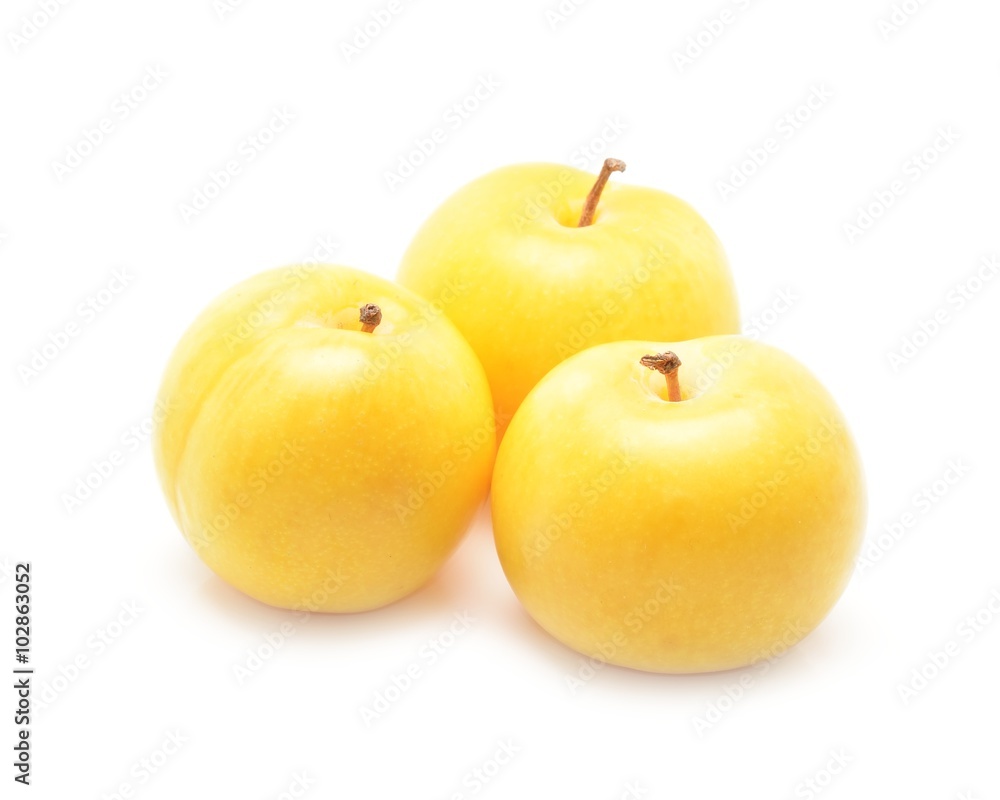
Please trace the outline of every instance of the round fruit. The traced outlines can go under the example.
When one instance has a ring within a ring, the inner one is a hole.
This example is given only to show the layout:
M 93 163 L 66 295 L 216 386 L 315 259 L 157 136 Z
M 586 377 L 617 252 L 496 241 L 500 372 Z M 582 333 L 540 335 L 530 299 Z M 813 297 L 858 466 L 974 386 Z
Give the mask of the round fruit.
M 581 350 L 600 343 L 631 339 L 679 340 L 740 331 L 737 299 L 726 258 L 717 237 L 699 214 L 684 201 L 655 189 L 606 182 L 611 172 L 625 166 L 610 158 L 596 184 L 593 174 L 557 165 L 529 164 L 505 167 L 482 177 L 456 192 L 428 219 L 405 254 L 397 279 L 404 285 L 439 304 L 476 351 L 488 375 L 501 432 L 529 390 L 556 364 Z
M 160 421 L 154 440 L 156 463 L 165 495 L 178 525 L 204 562 L 227 582 L 251 596 L 274 606 L 325 611 L 359 611 L 383 606 L 414 591 L 429 579 L 457 544 L 486 493 L 495 449 L 495 426 L 487 380 L 472 350 L 443 315 L 417 296 L 392 283 L 346 267 L 299 267 L 266 272 L 238 285 L 215 301 L 186 332 L 171 358 L 159 395 Z
M 560 364 L 529 394 L 514 418 L 500 447 L 493 479 L 492 508 L 497 551 L 510 584 L 530 615 L 554 637 L 584 654 L 629 667 L 658 672 L 700 672 L 740 667 L 781 654 L 819 624 L 846 587 L 863 531 L 866 505 L 861 463 L 843 418 L 831 396 L 803 366 L 777 349 L 738 337 L 712 337 L 680 343 L 621 342 L 594 347 Z

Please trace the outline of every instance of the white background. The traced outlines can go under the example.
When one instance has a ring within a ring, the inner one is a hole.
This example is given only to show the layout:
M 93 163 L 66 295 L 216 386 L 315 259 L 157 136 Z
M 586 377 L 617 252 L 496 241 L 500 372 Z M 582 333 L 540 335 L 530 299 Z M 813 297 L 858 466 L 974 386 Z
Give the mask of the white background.
M 878 26 L 893 13 L 890 1 L 584 2 L 558 21 L 544 2 L 403 1 L 385 29 L 349 59 L 343 46 L 383 3 L 248 0 L 222 15 L 212 0 L 154 4 L 105 0 L 67 3 L 29 40 L 16 39 L 41 2 L 9 0 L 0 13 L 0 267 L 4 275 L 3 396 L 3 663 L 11 663 L 13 563 L 33 561 L 33 665 L 37 668 L 33 786 L 19 793 L 48 798 L 140 797 L 280 798 L 304 774 L 309 798 L 571 797 L 576 798 L 853 797 L 1000 798 L 996 765 L 1000 612 L 996 510 L 998 280 L 986 282 L 961 309 L 948 295 L 999 252 L 999 5 L 984 0 L 914 2 L 897 31 Z M 688 199 L 710 221 L 728 249 L 747 322 L 809 365 L 840 401 L 862 449 L 870 488 L 869 566 L 859 572 L 826 623 L 770 668 L 691 677 L 652 676 L 606 666 L 574 689 L 581 659 L 540 632 L 521 611 L 498 566 L 485 512 L 441 575 L 417 595 L 378 613 L 295 621 L 292 615 L 257 604 L 224 585 L 203 566 L 173 526 L 156 481 L 144 426 L 171 347 L 199 310 L 219 292 L 257 271 L 301 260 L 334 239 L 332 259 L 391 277 L 410 237 L 436 205 L 463 183 L 501 164 L 545 160 L 597 168 L 605 154 L 625 159 L 629 171 L 611 180 L 656 186 Z M 241 172 L 204 212 L 184 221 L 181 208 L 231 158 L 243 159 Z M 436 126 L 447 139 L 392 192 L 385 177 Z M 115 450 L 120 463 L 90 498 L 70 511 L 64 496 Z M 862 236 L 843 227 L 897 179 L 905 190 Z M 372 725 L 361 711 L 414 663 L 421 675 Z M 276 109 L 295 117 L 251 162 L 239 150 Z M 70 322 L 80 333 L 34 377 L 19 368 Z M 234 670 L 289 620 L 295 632 L 241 684 Z M 75 170 L 53 168 L 106 116 L 115 127 Z M 420 652 L 463 611 L 476 620 L 433 665 Z M 735 194 L 720 186 L 769 137 L 779 146 Z M 91 320 L 77 308 L 109 284 L 114 270 L 126 270 L 130 282 Z M 779 122 L 808 98 L 813 86 L 833 95 L 788 137 Z M 167 74 L 124 119 L 117 98 L 138 85 L 150 67 Z M 899 690 L 951 641 L 952 657 L 908 700 Z M 457 125 L 449 111 L 484 79 L 500 85 Z M 685 65 L 675 57 L 725 10 L 723 32 Z M 948 128 L 957 136 L 922 170 L 914 160 Z M 920 324 L 940 311 L 946 318 L 932 338 L 921 335 Z M 173 731 L 185 741 L 165 761 L 159 749 Z M 113 625 L 130 602 L 141 610 L 125 629 Z M 492 759 L 502 743 L 518 752 L 498 770 Z M 917 335 L 905 364 L 889 360 Z M 8 721 L 16 698 L 8 688 L 1 703 Z M 476 791 L 475 769 L 493 777 Z M 139 759 L 161 765 L 149 778 Z

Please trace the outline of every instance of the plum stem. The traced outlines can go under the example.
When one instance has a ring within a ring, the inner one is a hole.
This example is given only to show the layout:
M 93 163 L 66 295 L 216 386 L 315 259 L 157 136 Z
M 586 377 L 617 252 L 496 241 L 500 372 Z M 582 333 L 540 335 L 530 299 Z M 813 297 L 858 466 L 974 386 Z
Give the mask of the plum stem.
M 371 303 L 363 305 L 360 309 L 360 315 L 359 320 L 362 325 L 361 332 L 372 333 L 382 320 L 382 315 L 380 307 Z
M 609 157 L 604 162 L 600 173 L 588 195 L 577 227 L 586 227 L 592 224 L 595 216 L 597 206 L 604 188 L 608 181 L 612 172 L 625 172 L 626 166 L 623 161 Z
M 678 370 L 681 365 L 679 357 L 670 350 L 659 354 L 643 356 L 640 360 L 641 364 L 649 369 L 659 371 L 665 376 L 668 389 L 668 401 L 673 402 L 678 402 L 682 400 L 678 374 Z

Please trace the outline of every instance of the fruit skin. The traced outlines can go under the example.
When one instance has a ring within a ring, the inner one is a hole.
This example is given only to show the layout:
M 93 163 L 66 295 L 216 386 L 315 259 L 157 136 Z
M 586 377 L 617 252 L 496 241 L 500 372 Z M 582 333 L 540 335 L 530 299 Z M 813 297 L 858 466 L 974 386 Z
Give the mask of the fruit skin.
M 723 248 L 707 223 L 684 201 L 655 189 L 622 184 L 616 177 L 604 188 L 593 225 L 575 228 L 595 175 L 555 164 L 526 164 L 504 167 L 475 180 L 447 199 L 422 226 L 405 255 L 398 274 L 399 282 L 440 305 L 477 352 L 489 378 L 501 431 L 530 389 L 556 364 L 580 350 L 600 343 L 632 339 L 680 340 L 740 331 L 737 297 Z
M 527 396 L 500 445 L 492 486 L 493 525 L 498 555 L 512 588 L 531 616 L 554 637 L 580 652 L 619 665 L 655 672 L 704 672 L 740 667 L 775 657 L 816 627 L 835 603 L 848 582 L 864 528 L 866 501 L 860 460 L 842 415 L 828 393 L 804 367 L 779 349 L 728 335 L 679 343 L 619 342 L 592 348 L 559 365 Z M 664 377 L 639 365 L 641 355 L 672 350 L 679 355 L 682 402 L 667 403 Z
M 305 266 L 264 272 L 231 289 L 208 307 L 183 336 L 168 364 L 157 406 L 167 410 L 154 434 L 155 459 L 163 489 L 178 525 L 204 562 L 226 581 L 256 599 L 278 607 L 343 612 L 367 610 L 388 604 L 419 588 L 453 551 L 487 492 L 495 447 L 495 426 L 487 380 L 473 352 L 446 318 L 405 288 L 345 266 Z M 382 322 L 373 333 L 361 333 L 357 309 L 367 302 L 381 306 Z

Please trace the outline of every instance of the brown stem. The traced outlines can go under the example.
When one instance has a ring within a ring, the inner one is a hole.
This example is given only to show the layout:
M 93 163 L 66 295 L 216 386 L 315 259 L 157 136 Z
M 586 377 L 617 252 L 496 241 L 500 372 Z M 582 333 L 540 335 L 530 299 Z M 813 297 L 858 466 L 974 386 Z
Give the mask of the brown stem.
M 650 369 L 661 372 L 665 376 L 668 389 L 668 401 L 673 402 L 678 402 L 682 400 L 678 375 L 678 370 L 681 365 L 679 357 L 671 351 L 666 351 L 655 355 L 647 355 L 640 358 L 640 363 Z
M 625 172 L 626 166 L 623 161 L 609 157 L 604 163 L 601 171 L 596 181 L 588 195 L 577 227 L 585 227 L 592 224 L 595 216 L 597 206 L 604 188 L 608 181 L 612 172 Z
M 372 333 L 382 320 L 382 314 L 378 305 L 368 303 L 360 308 L 360 316 L 359 320 L 362 325 L 361 332 Z

